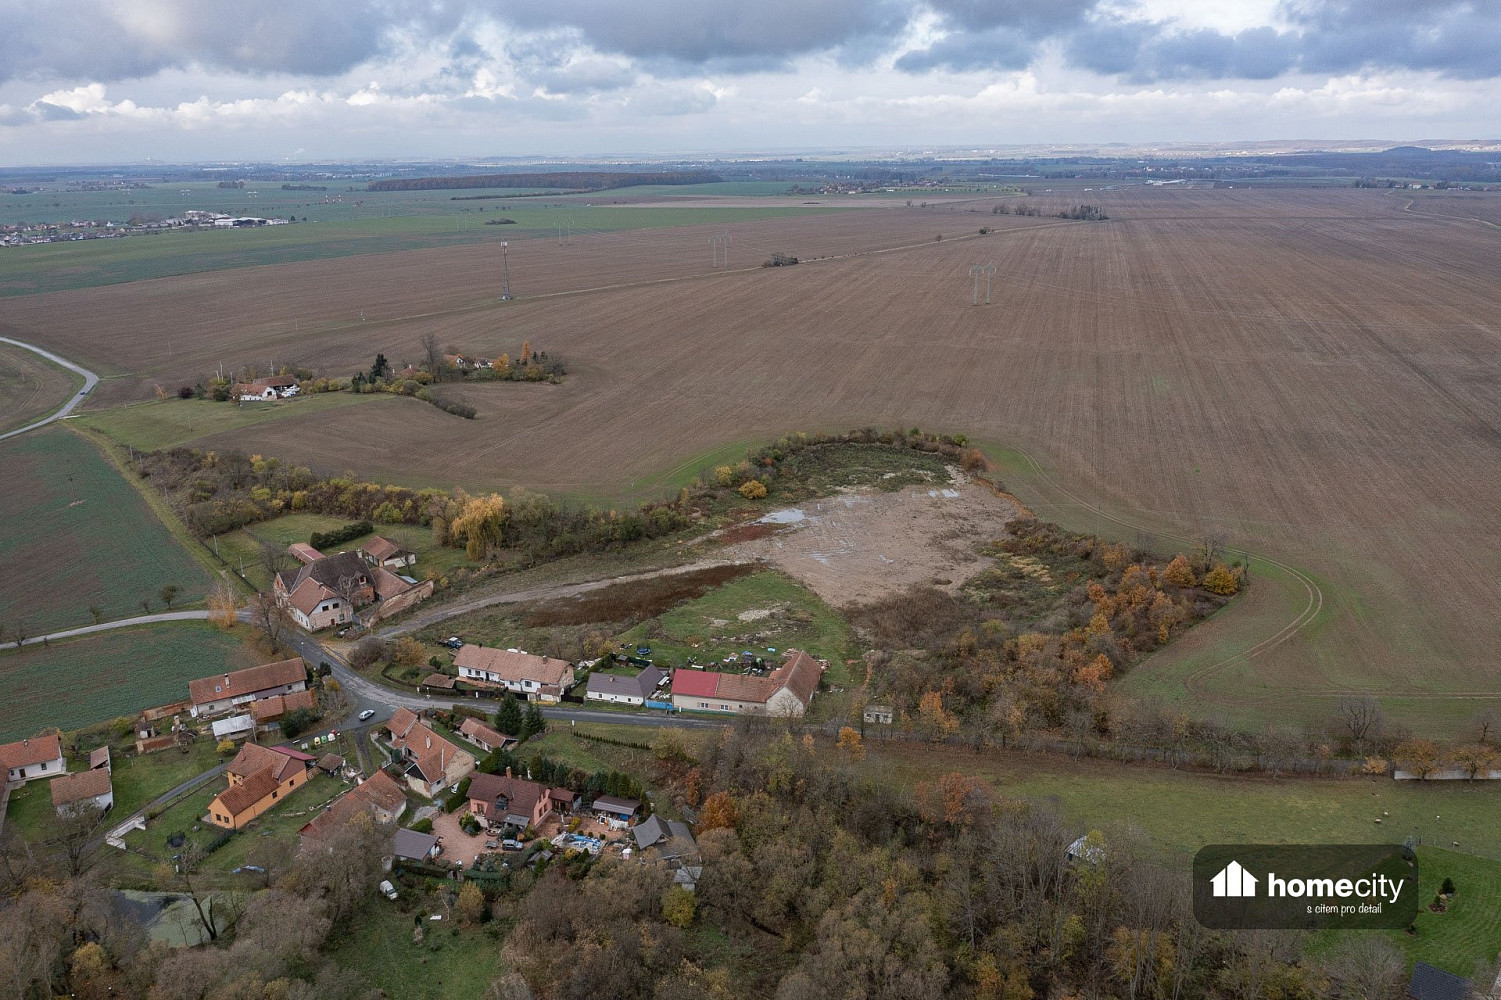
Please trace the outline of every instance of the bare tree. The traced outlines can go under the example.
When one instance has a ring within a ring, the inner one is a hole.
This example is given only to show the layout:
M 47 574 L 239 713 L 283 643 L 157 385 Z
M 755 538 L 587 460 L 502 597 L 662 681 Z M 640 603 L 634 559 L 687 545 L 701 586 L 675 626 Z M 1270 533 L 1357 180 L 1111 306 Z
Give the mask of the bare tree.
M 1471 722 L 1471 728 L 1477 742 L 1488 745 L 1501 731 L 1501 715 L 1494 709 L 1485 709 L 1476 715 Z
M 441 381 L 445 362 L 444 354 L 437 335 L 431 331 L 421 337 L 419 342 L 423 355 L 425 366 L 434 381 Z
M 1332 995 L 1343 1000 L 1394 1000 L 1403 995 L 1403 975 L 1405 964 L 1402 952 L 1386 937 L 1364 934 L 1345 935 L 1320 963 L 1333 989 Z
M 173 886 L 186 895 L 195 910 L 199 924 L 208 940 L 217 941 L 220 934 L 232 921 L 228 920 L 223 903 L 228 897 L 224 893 L 204 891 L 204 880 L 201 870 L 207 855 L 198 843 L 190 841 L 172 861 L 162 866 L 157 881 Z
M 78 878 L 90 869 L 97 860 L 96 852 L 99 845 L 96 835 L 105 813 L 103 808 L 91 802 L 84 804 L 77 804 L 59 814 L 52 812 L 47 822 L 46 842 L 54 855 L 56 863 L 70 878 Z
M 332 588 L 349 606 L 352 621 L 358 622 L 358 616 L 355 611 L 358 604 L 357 598 L 365 584 L 364 580 L 360 577 L 352 575 L 340 575 Z
M 102 622 L 103 612 L 99 605 L 95 604 L 91 604 L 87 609 L 96 625 Z
M 251 624 L 262 632 L 266 637 L 273 653 L 280 652 L 283 648 L 283 640 L 293 624 L 290 614 L 273 593 L 261 592 L 251 599 L 249 607 Z
M 173 604 L 180 592 L 180 586 L 173 584 L 163 585 L 159 593 L 159 596 L 162 602 L 166 607 L 169 612 Z
M 278 575 L 292 568 L 295 561 L 286 548 L 279 546 L 272 542 L 263 540 L 260 544 L 257 557 L 259 566 L 264 569 L 273 583 Z
M 1347 740 L 1356 754 L 1364 754 L 1368 746 L 1380 738 L 1384 725 L 1384 714 L 1379 704 L 1368 695 L 1349 695 L 1340 698 L 1335 704 L 1333 721 L 1337 735 Z

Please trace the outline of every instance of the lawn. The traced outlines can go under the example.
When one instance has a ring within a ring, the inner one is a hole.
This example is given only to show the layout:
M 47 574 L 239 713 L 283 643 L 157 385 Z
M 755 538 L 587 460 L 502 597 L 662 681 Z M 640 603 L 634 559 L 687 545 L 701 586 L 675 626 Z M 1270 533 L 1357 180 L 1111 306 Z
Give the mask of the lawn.
M 141 614 L 143 600 L 154 610 L 163 610 L 160 593 L 166 584 L 180 587 L 175 603 L 179 607 L 203 599 L 212 583 L 207 573 L 154 516 L 142 498 L 89 441 L 61 427 L 51 427 L 0 443 L 0 467 L 5 469 L 5 488 L 0 491 L 0 561 L 9 571 L 0 575 L 0 624 L 13 634 L 18 625 L 32 635 L 92 623 L 91 606 L 106 620 Z
M 45 726 L 73 729 L 186 698 L 188 680 L 254 664 L 238 655 L 242 647 L 238 637 L 201 622 L 172 622 L 112 631 L 50 644 L 0 652 L 0 680 L 6 692 L 5 709 L 0 715 L 0 741 L 25 737 Z
M 145 755 L 126 754 L 117 746 L 112 749 L 112 781 L 115 799 L 112 816 L 122 817 L 130 815 L 158 796 L 220 763 L 211 739 L 199 739 L 187 747 L 187 752 L 171 749 Z M 49 784 L 45 782 L 33 782 L 12 791 L 6 815 L 6 826 L 31 839 L 42 833 L 53 814 Z M 69 760 L 69 770 L 76 771 L 86 768 L 85 760 Z
M 84 413 L 76 418 L 82 425 L 99 431 L 117 442 L 141 450 L 150 451 L 182 445 L 210 434 L 239 429 L 292 416 L 309 415 L 359 403 L 375 397 L 344 392 L 311 394 L 290 399 L 241 405 L 202 399 L 178 399 L 155 400 Z
M 308 543 L 313 532 L 327 532 L 350 523 L 344 519 L 315 514 L 298 513 L 286 515 L 220 536 L 213 543 L 224 560 L 238 570 L 242 565 L 245 574 L 256 586 L 270 587 L 270 578 L 259 562 L 262 541 L 284 550 L 292 542 Z M 460 568 L 473 566 L 462 549 L 441 547 L 434 543 L 431 529 L 419 526 L 379 524 L 371 533 L 340 544 L 336 551 L 354 551 L 376 534 L 389 539 L 418 554 L 417 564 L 402 571 L 420 579 L 431 569 L 445 576 Z
M 446 920 L 440 923 L 422 920 L 425 939 L 419 946 L 414 940 L 415 911 L 409 908 L 413 890 L 403 882 L 399 901 L 389 901 L 375 897 L 351 928 L 335 941 L 327 953 L 339 966 L 359 971 L 386 995 L 407 1000 L 454 1000 L 480 997 L 499 972 L 500 939 L 487 928 L 465 930 Z

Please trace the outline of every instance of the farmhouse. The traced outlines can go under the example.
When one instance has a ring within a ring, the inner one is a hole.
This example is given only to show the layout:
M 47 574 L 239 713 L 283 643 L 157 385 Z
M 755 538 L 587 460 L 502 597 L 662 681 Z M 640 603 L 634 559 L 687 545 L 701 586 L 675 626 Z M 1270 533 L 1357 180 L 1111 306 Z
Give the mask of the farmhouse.
M 671 691 L 674 707 L 680 710 L 719 712 L 743 714 L 767 714 L 783 717 L 801 716 L 807 711 L 826 665 L 802 651 L 791 650 L 783 663 L 766 678 L 728 673 L 704 672 L 681 669 L 674 672 Z
M 642 705 L 652 696 L 662 679 L 667 676 L 663 670 L 653 666 L 646 668 L 634 677 L 597 673 L 590 674 L 586 688 L 586 699 L 604 702 L 631 705 Z
M 513 777 L 509 768 L 504 776 L 482 773 L 473 775 L 468 792 L 469 810 L 485 827 L 511 825 L 523 830 L 537 825 L 553 811 L 565 814 L 571 810 L 577 795 L 565 789 L 549 788 L 539 783 Z
M 190 713 L 194 718 L 215 716 L 259 700 L 306 690 L 307 686 L 306 668 L 300 656 L 294 658 L 189 682 Z
M 458 730 L 459 734 L 488 753 L 508 748 L 518 742 L 516 738 L 502 734 L 474 718 L 465 718 Z
M 545 702 L 561 701 L 562 693 L 574 684 L 574 667 L 569 661 L 526 653 L 515 649 L 504 650 L 465 644 L 453 658 L 460 678 L 481 686 L 498 686 L 523 695 L 528 699 Z
M 433 798 L 447 785 L 455 784 L 474 771 L 476 761 L 473 755 L 461 749 L 422 723 L 413 711 L 399 707 L 384 726 L 390 733 L 395 758 L 404 765 L 404 775 L 409 787 L 425 797 Z
M 65 773 L 66 765 L 58 735 L 50 734 L 0 746 L 0 763 L 5 767 L 8 783 L 23 783 L 38 778 L 52 778 Z
M 358 552 L 372 566 L 394 569 L 415 565 L 416 555 L 395 543 L 380 536 L 375 536 L 363 544 Z
M 285 798 L 287 794 L 306 783 L 313 757 L 288 748 L 267 748 L 247 742 L 226 769 L 229 786 L 210 803 L 207 819 L 211 824 L 232 830 L 238 830 Z
M 299 832 L 304 844 L 331 836 L 357 815 L 368 814 L 378 824 L 395 823 L 405 811 L 408 801 L 400 785 L 384 771 L 377 771 L 374 775 L 337 799 L 321 814 L 303 826 Z
M 285 695 L 276 695 L 250 703 L 251 715 L 256 725 L 263 726 L 276 722 L 288 712 L 296 710 L 315 710 L 317 706 L 316 694 L 311 690 L 304 690 Z
M 345 552 L 332 556 L 321 556 L 295 570 L 277 574 L 273 586 L 273 591 L 278 601 L 288 608 L 299 625 L 310 631 L 348 622 L 356 608 L 375 601 L 374 572 L 357 554 Z
M 101 812 L 110 809 L 114 802 L 110 769 L 98 768 L 60 776 L 52 781 L 50 789 L 55 810 L 61 816 L 67 816 L 79 811 L 97 807 Z

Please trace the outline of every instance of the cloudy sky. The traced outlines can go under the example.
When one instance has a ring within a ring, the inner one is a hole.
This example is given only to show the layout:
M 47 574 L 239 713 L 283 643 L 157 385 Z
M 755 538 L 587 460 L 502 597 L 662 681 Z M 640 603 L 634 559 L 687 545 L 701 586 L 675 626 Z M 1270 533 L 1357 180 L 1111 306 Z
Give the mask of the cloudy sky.
M 1501 0 L 250 0 L 0 0 L 0 164 L 213 159 L 305 160 L 349 157 L 693 154 L 769 150 L 1325 138 L 1497 138 L 1501 130 Z

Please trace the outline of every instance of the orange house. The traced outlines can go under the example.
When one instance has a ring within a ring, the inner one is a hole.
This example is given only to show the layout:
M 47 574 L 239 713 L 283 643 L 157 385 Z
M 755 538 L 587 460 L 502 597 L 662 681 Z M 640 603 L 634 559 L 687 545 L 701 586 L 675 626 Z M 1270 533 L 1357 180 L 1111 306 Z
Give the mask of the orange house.
M 207 820 L 213 825 L 232 830 L 238 830 L 283 800 L 289 793 L 307 782 L 311 757 L 286 748 L 267 748 L 248 742 L 227 768 L 229 787 L 218 795 L 209 805 Z

